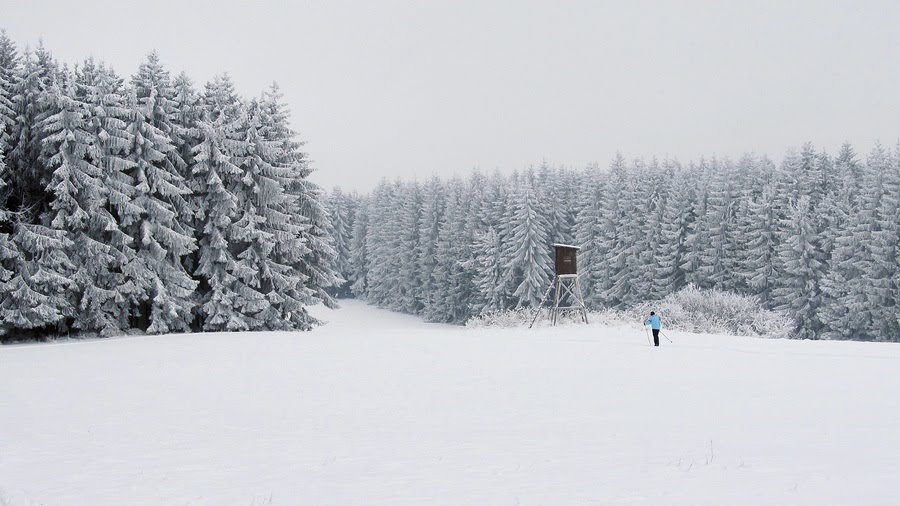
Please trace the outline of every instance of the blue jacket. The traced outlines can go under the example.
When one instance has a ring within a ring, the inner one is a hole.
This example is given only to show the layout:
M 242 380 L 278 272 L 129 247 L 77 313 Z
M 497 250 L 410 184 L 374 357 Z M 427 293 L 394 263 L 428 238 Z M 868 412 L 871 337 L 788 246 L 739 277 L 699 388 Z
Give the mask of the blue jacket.
M 661 321 L 659 316 L 657 315 L 652 315 L 645 321 L 644 325 L 651 325 L 652 330 L 653 329 L 657 329 L 657 330 L 661 328 Z

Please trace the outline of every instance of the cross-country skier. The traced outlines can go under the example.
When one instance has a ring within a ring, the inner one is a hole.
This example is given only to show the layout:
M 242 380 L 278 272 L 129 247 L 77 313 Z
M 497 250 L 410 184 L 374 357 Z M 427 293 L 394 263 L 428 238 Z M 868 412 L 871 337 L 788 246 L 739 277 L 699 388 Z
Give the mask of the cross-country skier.
M 661 321 L 659 316 L 655 314 L 655 312 L 651 311 L 649 316 L 644 325 L 649 325 L 651 326 L 654 342 L 654 346 L 659 346 L 659 334 L 661 327 Z

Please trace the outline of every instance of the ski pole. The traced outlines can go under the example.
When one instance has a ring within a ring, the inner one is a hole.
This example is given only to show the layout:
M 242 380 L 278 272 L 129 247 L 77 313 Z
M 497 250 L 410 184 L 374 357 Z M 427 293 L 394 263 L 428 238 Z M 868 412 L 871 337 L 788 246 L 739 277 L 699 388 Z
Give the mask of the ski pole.
M 674 344 L 672 340 L 664 333 L 661 330 L 660 332 L 669 342 Z
M 648 343 L 652 345 L 652 339 L 650 335 L 650 333 L 647 327 L 648 326 L 644 326 L 645 332 L 648 338 Z

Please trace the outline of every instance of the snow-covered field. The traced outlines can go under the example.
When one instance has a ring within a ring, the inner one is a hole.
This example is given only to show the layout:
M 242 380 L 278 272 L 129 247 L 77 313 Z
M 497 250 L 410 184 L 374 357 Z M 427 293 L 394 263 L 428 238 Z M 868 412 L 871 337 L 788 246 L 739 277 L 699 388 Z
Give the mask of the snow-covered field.
M 587 326 L 528 329 L 469 329 L 430 324 L 349 301 L 340 311 L 316 310 L 331 323 L 310 333 L 183 335 L 0 347 L 0 505 L 266 504 L 900 504 L 900 345 L 866 343 L 780 341 L 669 332 L 675 343 L 652 349 L 640 327 L 615 329 Z

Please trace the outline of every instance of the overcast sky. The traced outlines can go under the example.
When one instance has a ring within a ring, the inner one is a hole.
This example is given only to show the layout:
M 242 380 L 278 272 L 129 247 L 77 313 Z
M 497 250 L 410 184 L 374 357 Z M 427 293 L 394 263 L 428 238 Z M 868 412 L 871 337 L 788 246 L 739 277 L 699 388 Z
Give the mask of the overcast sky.
M 736 157 L 749 150 L 780 159 L 787 148 L 808 140 L 833 152 L 847 139 L 865 154 L 877 139 L 892 147 L 900 136 L 900 1 L 839 2 L 821 1 L 690 2 L 478 0 L 428 1 L 200 1 L 0 0 L 0 24 L 18 44 L 35 44 L 40 36 L 58 59 L 72 63 L 89 55 L 109 62 L 122 74 L 131 75 L 147 52 L 155 48 L 173 73 L 186 69 L 199 86 L 214 74 L 229 71 L 242 95 L 256 95 L 273 81 L 280 83 L 293 112 L 293 127 L 299 131 L 318 172 L 313 177 L 319 184 L 369 191 L 381 177 L 409 179 L 467 173 L 473 168 L 509 171 L 542 161 L 579 167 L 596 161 L 605 166 L 618 149 L 627 156 L 667 155 L 686 160 L 705 154 Z

